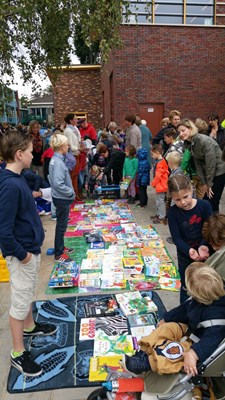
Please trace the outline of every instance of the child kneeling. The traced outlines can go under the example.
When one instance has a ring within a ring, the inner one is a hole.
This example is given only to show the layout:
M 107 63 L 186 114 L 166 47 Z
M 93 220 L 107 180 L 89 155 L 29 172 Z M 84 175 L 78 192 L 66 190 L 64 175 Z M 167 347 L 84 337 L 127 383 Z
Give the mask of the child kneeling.
M 164 319 L 160 321 L 155 331 L 148 336 L 143 337 L 139 342 L 141 350 L 131 357 L 125 355 L 123 362 L 127 370 L 137 375 L 149 370 L 162 374 L 170 374 L 178 372 L 183 368 L 186 373 L 193 376 L 198 374 L 197 364 L 201 364 L 214 352 L 225 337 L 225 325 L 221 325 L 219 320 L 225 319 L 225 293 L 223 281 L 220 275 L 211 267 L 205 264 L 198 262 L 193 262 L 186 270 L 185 274 L 187 290 L 191 298 L 165 314 Z M 212 322 L 210 328 L 205 328 L 203 322 L 209 320 Z M 187 334 L 187 330 L 192 334 L 186 339 L 180 340 Z

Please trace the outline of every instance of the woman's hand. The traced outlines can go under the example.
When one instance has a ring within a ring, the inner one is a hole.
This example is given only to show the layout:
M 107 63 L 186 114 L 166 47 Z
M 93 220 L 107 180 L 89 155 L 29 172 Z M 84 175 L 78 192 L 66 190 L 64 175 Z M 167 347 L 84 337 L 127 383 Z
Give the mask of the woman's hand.
M 189 253 L 190 258 L 196 261 L 200 261 L 201 259 L 199 254 L 198 251 L 194 250 L 196 249 L 190 248 Z
M 203 245 L 201 245 L 198 249 L 199 257 L 200 255 L 201 260 L 206 260 L 209 256 L 209 248 L 207 246 Z
M 212 188 L 208 187 L 207 194 L 208 198 L 211 199 L 214 195 L 214 191 L 213 193 Z
M 187 353 L 186 351 L 183 355 L 184 357 L 184 370 L 188 375 L 192 375 L 193 376 L 198 374 L 197 368 L 196 364 L 197 366 L 198 357 L 194 350 L 190 349 Z

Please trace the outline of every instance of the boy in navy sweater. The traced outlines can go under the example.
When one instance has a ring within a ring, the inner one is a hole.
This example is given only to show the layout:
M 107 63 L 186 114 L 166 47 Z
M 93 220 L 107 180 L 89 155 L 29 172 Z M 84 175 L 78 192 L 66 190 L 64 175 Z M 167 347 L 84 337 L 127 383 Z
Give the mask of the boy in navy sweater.
M 51 324 L 36 323 L 33 318 L 31 305 L 36 285 L 40 259 L 41 248 L 44 238 L 44 233 L 40 218 L 37 212 L 35 202 L 31 192 L 24 178 L 21 173 L 24 168 L 29 168 L 33 157 L 32 152 L 33 148 L 32 137 L 28 134 L 21 135 L 17 130 L 11 130 L 4 134 L 0 140 L 0 152 L 2 157 L 6 162 L 6 170 L 0 169 L 0 196 L 1 200 L 0 215 L 0 247 L 3 255 L 6 259 L 10 274 L 11 289 L 10 326 L 13 344 L 13 349 L 11 353 L 11 364 L 26 376 L 39 376 L 42 372 L 42 367 L 32 360 L 30 352 L 25 350 L 23 336 L 45 335 L 52 334 L 56 331 L 56 326 Z

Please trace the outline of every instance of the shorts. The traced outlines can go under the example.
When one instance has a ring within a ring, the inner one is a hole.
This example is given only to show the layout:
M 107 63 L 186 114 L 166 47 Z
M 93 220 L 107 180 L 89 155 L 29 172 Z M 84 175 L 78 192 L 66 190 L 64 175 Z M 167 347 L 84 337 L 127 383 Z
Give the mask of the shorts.
M 11 293 L 11 304 L 9 312 L 10 316 L 18 320 L 25 320 L 29 312 L 37 284 L 38 278 L 38 271 L 40 264 L 40 254 L 36 255 L 32 254 L 31 260 L 27 263 L 23 264 L 15 257 L 11 256 L 7 256 L 6 259 L 7 265 L 10 273 Z

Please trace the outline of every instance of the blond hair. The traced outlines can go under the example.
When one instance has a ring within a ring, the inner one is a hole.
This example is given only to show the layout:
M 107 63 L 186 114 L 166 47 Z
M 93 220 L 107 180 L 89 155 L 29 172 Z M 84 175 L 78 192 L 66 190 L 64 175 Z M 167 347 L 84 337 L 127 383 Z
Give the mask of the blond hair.
M 225 295 L 224 285 L 223 280 L 220 275 L 216 271 L 216 270 L 205 263 L 197 262 L 192 262 L 188 267 L 185 272 L 185 279 L 187 290 L 190 296 L 200 303 L 207 305 L 211 304 L 214 301 Z
M 198 129 L 194 123 L 194 122 L 189 119 L 185 118 L 186 119 L 182 119 L 177 126 L 177 131 L 179 127 L 182 126 L 186 127 L 186 128 L 190 129 L 190 137 L 192 137 L 196 134 L 198 133 Z
M 179 166 L 181 163 L 181 158 L 182 158 L 180 153 L 176 151 L 173 151 L 167 154 L 166 159 L 169 162 L 170 161 L 175 165 Z
M 65 135 L 61 134 L 53 134 L 50 139 L 50 145 L 54 151 L 55 151 L 59 150 L 61 146 L 68 143 L 68 139 Z

